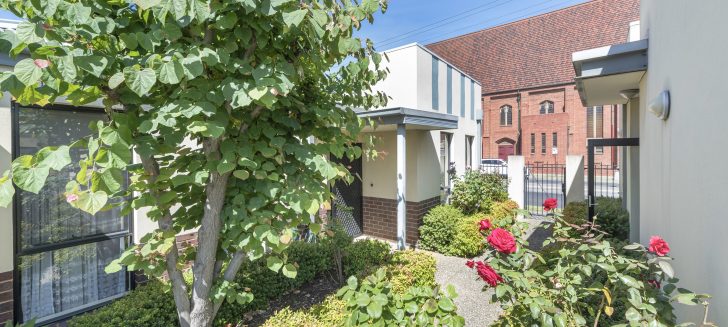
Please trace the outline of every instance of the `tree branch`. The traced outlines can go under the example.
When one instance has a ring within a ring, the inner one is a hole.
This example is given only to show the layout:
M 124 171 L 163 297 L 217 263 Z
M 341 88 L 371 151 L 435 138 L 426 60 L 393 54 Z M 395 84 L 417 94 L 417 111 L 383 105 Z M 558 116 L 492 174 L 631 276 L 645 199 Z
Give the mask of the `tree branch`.
M 223 279 L 227 281 L 232 281 L 235 277 L 242 264 L 245 260 L 246 256 L 244 251 L 238 250 L 233 256 L 224 272 Z M 215 303 L 212 314 L 214 317 L 217 313 L 222 303 L 223 302 L 218 302 L 220 303 Z
M 190 300 L 188 297 L 188 291 L 182 273 L 177 267 L 179 259 L 179 250 L 175 241 L 166 256 L 166 269 L 172 285 L 172 292 L 177 308 L 179 320 L 182 327 L 190 327 Z M 149 177 L 149 183 L 154 185 L 159 175 L 159 166 L 156 160 L 151 157 L 141 156 L 142 165 L 146 173 Z M 158 221 L 158 227 L 164 231 L 168 231 L 173 229 L 173 219 L 168 209 L 164 209 L 162 217 Z M 155 189 L 151 187 L 151 195 L 159 202 L 159 192 Z

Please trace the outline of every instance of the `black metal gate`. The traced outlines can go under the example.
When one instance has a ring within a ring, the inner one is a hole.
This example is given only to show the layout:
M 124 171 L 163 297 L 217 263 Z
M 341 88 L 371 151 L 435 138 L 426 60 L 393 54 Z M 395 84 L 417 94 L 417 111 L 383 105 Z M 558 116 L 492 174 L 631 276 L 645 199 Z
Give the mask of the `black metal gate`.
M 529 211 L 531 215 L 544 216 L 548 213 L 543 208 L 543 203 L 545 199 L 552 198 L 556 198 L 558 202 L 558 208 L 563 208 L 565 200 L 566 179 L 566 169 L 564 164 L 546 164 L 536 163 L 527 165 L 524 167 L 524 191 L 525 209 Z
M 597 195 L 596 187 L 597 183 L 595 161 L 595 147 L 614 146 L 614 147 L 631 146 L 639 146 L 639 138 L 610 138 L 608 139 L 587 139 L 587 200 L 588 208 L 587 217 L 588 221 L 592 221 L 595 214 L 595 208 L 597 203 L 596 199 Z M 626 173 L 626 168 L 622 173 Z
M 350 236 L 358 236 L 362 234 L 363 226 L 363 209 L 362 168 L 362 158 L 360 157 L 352 161 L 348 159 L 345 155 L 341 160 L 333 159 L 346 166 L 354 178 L 352 183 L 348 184 L 342 180 L 338 180 L 334 185 L 332 189 L 333 196 L 332 207 L 332 216 L 347 232 Z

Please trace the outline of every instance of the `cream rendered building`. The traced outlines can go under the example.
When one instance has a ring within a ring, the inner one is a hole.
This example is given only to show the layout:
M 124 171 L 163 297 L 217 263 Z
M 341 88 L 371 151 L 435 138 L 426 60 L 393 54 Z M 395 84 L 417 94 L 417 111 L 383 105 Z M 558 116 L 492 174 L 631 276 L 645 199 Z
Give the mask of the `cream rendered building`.
M 447 170 L 452 167 L 455 175 L 462 175 L 467 169 L 480 166 L 480 119 L 482 111 L 480 99 L 481 87 L 478 82 L 417 43 L 385 51 L 384 65 L 390 70 L 387 78 L 375 86 L 375 90 L 384 92 L 391 98 L 386 107 L 360 111 L 360 116 L 374 120 L 377 124 L 365 131 L 378 137 L 374 147 L 380 155 L 376 158 L 365 158 L 352 164 L 353 172 L 361 178 L 351 186 L 341 185 L 335 186 L 336 198 L 333 205 L 333 215 L 341 220 L 352 234 L 363 234 L 397 241 L 399 246 L 414 245 L 418 237 L 419 222 L 428 209 L 442 202 L 449 191 L 450 181 Z M 337 206 L 346 208 L 352 210 L 337 210 Z
M 728 50 L 728 2 L 721 0 L 690 1 L 670 0 L 642 0 L 639 32 L 634 33 L 633 42 L 574 53 L 573 58 L 582 101 L 588 106 L 612 103 L 624 103 L 624 137 L 639 138 L 639 147 L 623 148 L 626 173 L 622 184 L 626 186 L 626 205 L 630 213 L 631 239 L 647 245 L 652 235 L 659 235 L 669 242 L 676 276 L 680 278 L 679 285 L 698 293 L 712 294 L 708 319 L 720 326 L 728 325 L 728 267 L 726 237 L 728 233 L 728 214 L 725 209 L 728 196 L 728 171 L 726 167 L 728 139 L 728 67 L 725 63 Z M 701 323 L 703 319 L 703 307 L 677 305 L 678 321 Z

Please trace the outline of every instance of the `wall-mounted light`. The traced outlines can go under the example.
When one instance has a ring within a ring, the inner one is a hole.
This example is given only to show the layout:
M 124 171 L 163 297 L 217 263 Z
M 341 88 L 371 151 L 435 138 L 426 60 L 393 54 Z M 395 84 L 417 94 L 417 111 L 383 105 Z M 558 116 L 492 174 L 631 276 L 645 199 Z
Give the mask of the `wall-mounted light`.
M 663 120 L 667 120 L 670 112 L 670 98 L 669 91 L 666 90 L 661 92 L 658 96 L 649 103 L 648 108 L 649 111 L 659 118 Z

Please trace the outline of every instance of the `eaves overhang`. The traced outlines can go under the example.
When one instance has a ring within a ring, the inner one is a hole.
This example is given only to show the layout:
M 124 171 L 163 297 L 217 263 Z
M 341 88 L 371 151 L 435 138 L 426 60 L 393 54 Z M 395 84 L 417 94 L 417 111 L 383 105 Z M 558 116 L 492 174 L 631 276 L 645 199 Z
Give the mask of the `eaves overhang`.
M 431 111 L 399 107 L 391 108 L 363 111 L 358 111 L 357 115 L 362 118 L 368 118 L 373 120 L 379 125 L 394 125 L 405 124 L 408 128 L 428 130 L 435 130 L 454 129 L 458 128 L 458 116 Z
M 648 40 L 644 39 L 636 41 L 580 51 L 572 54 L 572 61 L 576 74 L 575 81 L 583 106 L 589 106 L 623 104 L 627 102 L 630 96 L 634 96 L 639 88 L 639 84 L 647 69 L 648 64 L 647 60 Z

